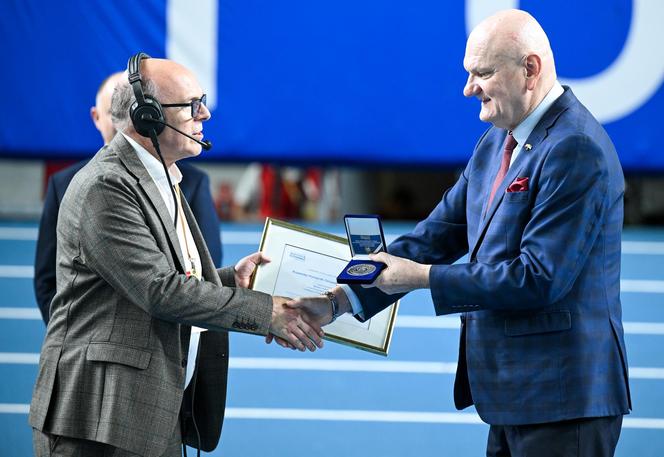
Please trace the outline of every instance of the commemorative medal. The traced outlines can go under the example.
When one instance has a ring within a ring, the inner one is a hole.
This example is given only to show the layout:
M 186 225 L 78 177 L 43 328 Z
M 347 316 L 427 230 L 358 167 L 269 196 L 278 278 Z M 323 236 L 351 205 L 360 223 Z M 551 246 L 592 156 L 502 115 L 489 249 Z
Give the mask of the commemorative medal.
M 346 269 L 346 273 L 352 276 L 363 276 L 371 274 L 376 271 L 376 266 L 372 264 L 364 263 L 356 264 Z

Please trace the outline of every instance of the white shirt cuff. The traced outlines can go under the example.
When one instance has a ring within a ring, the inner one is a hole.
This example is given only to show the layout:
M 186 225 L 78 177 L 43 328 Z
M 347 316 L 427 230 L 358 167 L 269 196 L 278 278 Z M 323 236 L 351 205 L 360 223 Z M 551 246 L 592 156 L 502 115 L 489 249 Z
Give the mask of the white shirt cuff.
M 353 290 L 348 285 L 344 284 L 340 284 L 340 286 L 346 295 L 351 305 L 352 311 L 354 315 L 358 316 L 364 320 L 364 311 L 362 305 L 359 300 L 359 299 Z

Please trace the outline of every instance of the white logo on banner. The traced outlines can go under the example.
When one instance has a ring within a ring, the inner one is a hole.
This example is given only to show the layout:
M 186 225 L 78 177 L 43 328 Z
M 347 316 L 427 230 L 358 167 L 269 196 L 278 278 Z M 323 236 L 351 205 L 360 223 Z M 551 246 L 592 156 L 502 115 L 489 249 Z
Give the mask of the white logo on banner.
M 664 17 L 664 3 L 660 0 L 633 0 L 632 15 L 629 32 L 623 48 L 614 62 L 598 74 L 584 78 L 569 78 L 559 77 L 561 83 L 571 86 L 576 95 L 597 118 L 600 122 L 607 123 L 629 115 L 650 99 L 661 85 L 664 78 L 664 48 L 661 44 L 661 22 Z M 481 20 L 502 9 L 518 8 L 518 0 L 466 0 L 466 26 L 468 34 Z
M 218 52 L 217 45 L 218 23 L 218 0 L 168 0 L 166 10 L 167 25 L 166 36 L 166 57 L 182 64 L 191 70 L 197 77 L 201 86 L 207 95 L 207 105 L 211 110 L 215 108 L 217 99 L 217 60 Z

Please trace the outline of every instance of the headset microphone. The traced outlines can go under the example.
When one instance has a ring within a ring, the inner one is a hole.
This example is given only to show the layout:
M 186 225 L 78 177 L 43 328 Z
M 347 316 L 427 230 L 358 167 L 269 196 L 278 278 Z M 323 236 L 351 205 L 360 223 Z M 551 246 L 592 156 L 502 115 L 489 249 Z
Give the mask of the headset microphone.
M 207 151 L 212 148 L 212 143 L 208 140 L 201 141 L 187 134 L 173 126 L 160 119 L 155 119 L 150 117 L 148 118 L 143 118 L 144 121 L 156 123 L 170 128 L 174 130 L 184 136 L 192 140 L 202 146 L 203 149 Z

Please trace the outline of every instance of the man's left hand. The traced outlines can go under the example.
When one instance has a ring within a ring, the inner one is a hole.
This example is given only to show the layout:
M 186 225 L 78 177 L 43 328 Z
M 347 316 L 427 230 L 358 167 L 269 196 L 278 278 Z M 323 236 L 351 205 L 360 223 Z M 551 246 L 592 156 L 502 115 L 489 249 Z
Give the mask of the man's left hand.
M 261 252 L 257 252 L 243 258 L 235 265 L 234 269 L 235 273 L 234 272 L 235 282 L 237 287 L 245 288 L 249 287 L 252 275 L 258 265 L 268 263 L 272 261 Z
M 429 288 L 429 275 L 430 265 L 421 264 L 407 259 L 391 255 L 385 252 L 381 252 L 377 254 L 370 255 L 371 260 L 385 263 L 387 266 L 380 274 L 374 282 L 368 285 L 363 285 L 363 287 L 377 287 L 383 292 L 387 294 L 406 293 L 419 288 Z

